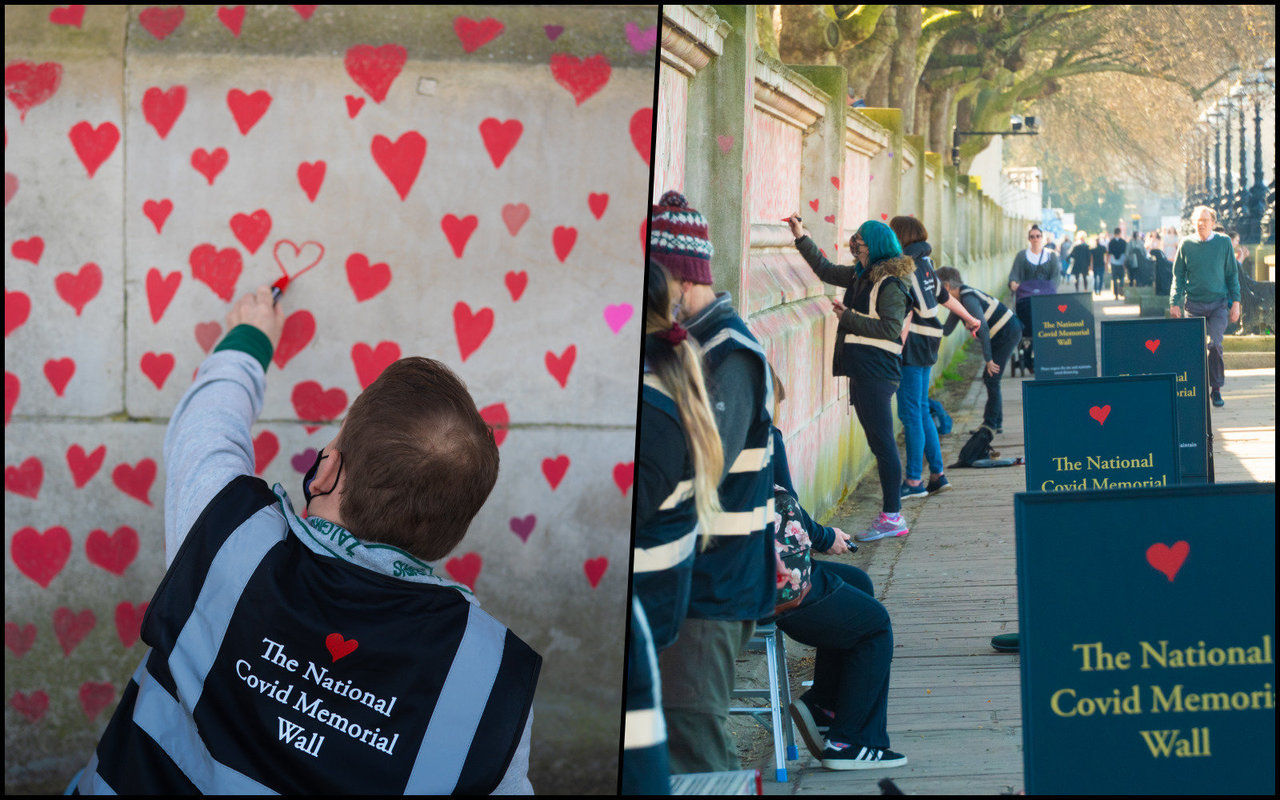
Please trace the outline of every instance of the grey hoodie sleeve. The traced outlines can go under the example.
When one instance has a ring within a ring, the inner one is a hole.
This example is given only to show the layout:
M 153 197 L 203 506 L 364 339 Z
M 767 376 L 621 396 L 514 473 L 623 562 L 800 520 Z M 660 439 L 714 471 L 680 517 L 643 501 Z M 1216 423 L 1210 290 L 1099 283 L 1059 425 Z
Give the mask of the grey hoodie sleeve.
M 191 527 L 210 501 L 235 477 L 254 474 L 254 450 L 249 429 L 261 413 L 265 388 L 265 373 L 260 363 L 252 356 L 236 350 L 225 350 L 211 354 L 202 364 L 193 383 L 183 396 L 170 420 L 164 442 L 164 456 L 166 472 L 165 523 L 166 567 L 171 563 Z

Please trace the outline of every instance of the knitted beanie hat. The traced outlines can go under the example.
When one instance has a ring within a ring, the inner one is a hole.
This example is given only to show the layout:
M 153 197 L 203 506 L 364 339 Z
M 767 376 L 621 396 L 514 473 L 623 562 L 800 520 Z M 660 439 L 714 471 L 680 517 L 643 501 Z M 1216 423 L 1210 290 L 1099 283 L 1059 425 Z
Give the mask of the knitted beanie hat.
M 859 227 L 857 233 L 868 248 L 868 264 L 873 264 L 879 261 L 898 256 L 903 254 L 902 248 L 893 230 L 886 224 L 877 220 L 868 220 Z
M 714 251 L 709 237 L 707 221 L 699 212 L 689 207 L 686 198 L 676 191 L 667 191 L 651 210 L 649 242 L 650 240 L 650 257 L 662 264 L 675 279 L 706 285 L 713 284 L 710 261 Z

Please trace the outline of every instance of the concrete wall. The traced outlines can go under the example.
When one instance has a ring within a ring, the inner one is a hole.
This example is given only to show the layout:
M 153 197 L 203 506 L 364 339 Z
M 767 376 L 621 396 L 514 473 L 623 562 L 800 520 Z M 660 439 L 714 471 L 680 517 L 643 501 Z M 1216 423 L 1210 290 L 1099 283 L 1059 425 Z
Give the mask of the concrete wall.
M 140 656 L 138 621 L 164 571 L 162 438 L 169 413 L 222 329 L 231 298 L 311 264 L 284 298 L 290 319 L 269 375 L 265 411 L 253 430 L 259 474 L 298 495 L 303 472 L 361 389 L 396 356 L 429 355 L 454 367 L 500 432 L 501 474 L 495 491 L 444 569 L 474 586 L 483 605 L 541 652 L 545 660 L 535 708 L 533 781 L 541 792 L 613 791 L 616 780 L 643 262 L 657 18 L 657 7 L 297 7 L 89 7 L 82 15 L 48 6 L 6 6 L 5 413 L 5 742 L 6 792 L 60 790 L 86 760 Z
M 959 267 L 967 282 L 998 294 L 1030 220 L 1011 219 L 966 175 L 956 175 L 939 154 L 925 152 L 922 139 L 904 134 L 901 109 L 849 109 L 846 105 L 846 76 L 842 67 L 784 66 L 756 49 L 755 16 L 747 6 L 664 6 L 653 197 L 672 187 L 684 191 L 691 205 L 707 216 L 716 253 L 712 263 L 718 289 L 731 291 L 739 310 L 761 340 L 789 393 L 779 418 L 795 481 L 805 507 L 820 516 L 834 508 L 873 460 L 847 400 L 847 384 L 829 375 L 836 327 L 827 297 L 836 290 L 820 283 L 797 253 L 783 217 L 799 211 L 809 232 L 833 261 L 849 263 L 847 239 L 863 221 L 913 213 L 928 227 L 936 264 Z M 944 367 L 963 340 L 957 334 L 945 340 L 939 362 Z

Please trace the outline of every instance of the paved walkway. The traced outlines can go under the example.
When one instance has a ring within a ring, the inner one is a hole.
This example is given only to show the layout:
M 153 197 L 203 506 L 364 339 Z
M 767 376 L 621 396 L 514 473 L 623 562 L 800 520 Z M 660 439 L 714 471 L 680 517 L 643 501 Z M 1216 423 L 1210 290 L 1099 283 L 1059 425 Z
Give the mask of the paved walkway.
M 775 782 L 770 747 L 754 765 L 762 770 L 765 794 L 879 794 L 878 780 L 889 777 L 907 794 L 1000 794 L 1023 790 L 1022 736 L 1019 689 L 1019 656 L 993 652 L 988 643 L 993 634 L 1018 630 L 1012 495 L 1025 489 L 1024 467 L 949 471 L 953 491 L 905 504 L 912 532 L 907 537 L 864 544 L 855 555 L 839 557 L 866 569 L 893 621 L 895 645 L 888 723 L 893 748 L 910 757 L 903 768 L 836 773 L 822 768 L 799 742 L 801 760 L 789 762 L 789 783 Z M 1275 370 L 1228 370 L 1224 409 L 1212 410 L 1217 481 L 1275 481 Z M 873 472 L 828 523 L 852 533 L 868 525 L 879 506 L 878 486 Z M 1004 456 L 1023 455 L 1021 378 L 1007 379 L 1004 388 L 1004 431 L 992 444 Z M 944 456 L 948 463 L 981 420 L 986 388 L 975 380 L 954 416 L 954 433 L 943 439 Z M 812 676 L 812 649 L 787 640 L 793 694 Z M 1106 295 L 1094 304 L 1097 315 L 1137 315 L 1137 306 L 1122 306 Z M 746 654 L 739 660 L 740 670 L 750 675 L 763 655 Z

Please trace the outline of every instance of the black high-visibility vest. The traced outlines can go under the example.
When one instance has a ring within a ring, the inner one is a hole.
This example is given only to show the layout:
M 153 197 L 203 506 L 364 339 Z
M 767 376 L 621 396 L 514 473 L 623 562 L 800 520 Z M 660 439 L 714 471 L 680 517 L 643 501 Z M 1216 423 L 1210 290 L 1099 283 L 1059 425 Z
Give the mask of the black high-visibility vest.
M 982 308 L 983 315 L 987 323 L 990 337 L 994 340 L 999 333 L 1014 315 L 1003 303 L 983 291 L 963 284 L 961 290 L 961 296 L 973 296 L 978 300 Z
M 531 648 L 454 588 L 394 578 L 310 549 L 290 525 L 299 519 L 262 480 L 242 475 L 223 488 L 191 529 L 146 611 L 140 636 L 151 648 L 134 674 L 77 788 L 82 793 L 152 794 L 195 793 L 486 794 L 498 786 L 520 741 L 530 710 L 541 659 Z

